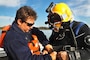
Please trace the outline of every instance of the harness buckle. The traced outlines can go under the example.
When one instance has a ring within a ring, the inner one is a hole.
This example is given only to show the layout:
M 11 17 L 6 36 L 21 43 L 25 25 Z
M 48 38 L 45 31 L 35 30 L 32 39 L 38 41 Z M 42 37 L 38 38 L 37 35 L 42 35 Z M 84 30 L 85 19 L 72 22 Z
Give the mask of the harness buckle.
M 75 51 L 75 47 L 71 47 L 70 45 L 65 45 L 64 47 L 63 45 L 63 50 L 68 51 Z

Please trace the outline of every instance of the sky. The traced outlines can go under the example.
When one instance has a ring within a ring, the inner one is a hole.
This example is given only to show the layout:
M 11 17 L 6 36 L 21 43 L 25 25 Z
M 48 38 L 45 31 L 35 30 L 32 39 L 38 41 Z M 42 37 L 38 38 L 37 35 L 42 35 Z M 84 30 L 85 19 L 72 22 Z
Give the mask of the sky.
M 48 13 L 45 12 L 46 9 L 52 1 L 53 2 L 56 4 L 57 3 L 63 2 L 69 5 L 69 6 L 73 12 L 74 18 L 75 20 L 84 22 L 90 26 L 90 0 L 0 0 L 0 27 L 7 25 L 12 24 L 12 23 L 14 20 L 16 13 L 16 11 L 22 6 L 26 6 L 24 5 L 31 6 L 36 12 L 38 17 L 35 23 L 35 26 L 39 27 L 40 26 L 47 26 L 49 25 L 45 25 L 45 21 L 47 21 L 47 17 Z

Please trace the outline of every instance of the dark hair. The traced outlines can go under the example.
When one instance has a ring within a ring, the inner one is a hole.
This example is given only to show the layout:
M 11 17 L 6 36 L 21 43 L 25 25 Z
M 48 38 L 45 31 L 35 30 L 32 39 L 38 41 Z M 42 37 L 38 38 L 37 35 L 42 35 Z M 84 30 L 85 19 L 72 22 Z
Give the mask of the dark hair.
M 25 6 L 21 7 L 21 8 L 17 10 L 16 14 L 15 21 L 17 24 L 17 20 L 20 19 L 23 21 L 25 21 L 28 17 L 32 16 L 31 17 L 35 18 L 36 21 L 37 16 L 36 12 L 29 6 Z

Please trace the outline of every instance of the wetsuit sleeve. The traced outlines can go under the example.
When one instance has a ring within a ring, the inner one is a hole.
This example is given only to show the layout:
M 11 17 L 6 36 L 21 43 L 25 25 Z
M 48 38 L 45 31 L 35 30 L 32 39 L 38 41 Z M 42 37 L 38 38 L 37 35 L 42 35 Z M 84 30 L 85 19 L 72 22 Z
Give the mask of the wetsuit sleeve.
M 90 50 L 90 40 L 89 42 L 90 38 L 90 29 L 86 24 L 82 26 L 80 30 L 78 35 L 81 37 L 76 38 L 79 39 L 77 41 L 81 43 L 77 43 L 83 46 L 85 48 L 89 48 Z M 80 35 L 81 35 L 82 36 L 80 36 Z M 81 40 L 81 41 L 80 42 L 80 40 Z
M 48 39 L 47 39 L 45 34 L 37 28 L 35 26 L 32 30 L 32 33 L 36 35 L 37 35 L 38 38 L 40 42 L 43 46 L 47 45 L 49 43 Z
M 79 50 L 81 57 L 82 60 L 86 60 L 90 59 L 90 29 L 86 24 L 82 26 L 79 32 L 79 36 L 81 33 L 82 35 L 76 39 L 79 39 L 77 40 L 79 48 L 80 47 L 81 47 L 83 48 Z

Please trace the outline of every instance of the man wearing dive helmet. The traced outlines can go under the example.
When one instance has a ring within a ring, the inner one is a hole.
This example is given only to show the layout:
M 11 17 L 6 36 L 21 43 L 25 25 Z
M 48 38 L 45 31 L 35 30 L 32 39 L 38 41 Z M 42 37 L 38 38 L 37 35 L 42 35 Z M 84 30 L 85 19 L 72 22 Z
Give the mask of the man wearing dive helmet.
M 52 29 L 52 33 L 49 39 L 51 45 L 53 45 L 54 51 L 55 49 L 58 53 L 57 57 L 58 55 L 60 56 L 62 60 L 89 60 L 90 58 L 90 29 L 87 25 L 87 24 L 80 22 L 74 21 L 73 18 L 72 12 L 68 5 L 64 3 L 61 3 L 53 4 L 53 1 L 48 8 L 46 10 L 47 13 L 49 13 L 47 17 L 48 17 L 48 21 L 45 23 L 50 25 L 48 26 Z

